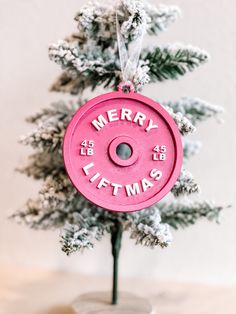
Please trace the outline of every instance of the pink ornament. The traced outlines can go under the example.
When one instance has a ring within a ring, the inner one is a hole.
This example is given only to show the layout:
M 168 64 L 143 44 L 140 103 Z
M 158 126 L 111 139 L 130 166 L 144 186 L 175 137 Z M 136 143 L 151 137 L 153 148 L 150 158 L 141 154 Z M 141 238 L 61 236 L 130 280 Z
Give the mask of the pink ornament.
M 124 87 L 120 86 L 118 92 L 107 93 L 90 100 L 77 111 L 68 125 L 64 139 L 63 151 L 65 166 L 69 176 L 76 189 L 86 198 L 98 206 L 114 211 L 128 212 L 142 209 L 152 205 L 164 197 L 171 189 L 179 176 L 182 164 L 183 153 L 181 139 L 177 126 L 172 118 L 161 105 L 146 97 L 131 90 L 127 94 L 122 91 Z M 126 156 L 119 154 L 120 149 L 126 152 Z

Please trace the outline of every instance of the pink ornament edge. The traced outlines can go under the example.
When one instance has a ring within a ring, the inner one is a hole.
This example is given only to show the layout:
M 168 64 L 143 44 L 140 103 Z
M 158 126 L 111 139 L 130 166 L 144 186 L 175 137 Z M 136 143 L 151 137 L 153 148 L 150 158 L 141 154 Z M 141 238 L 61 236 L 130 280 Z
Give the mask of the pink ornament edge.
M 77 191 L 84 197 L 92 203 L 97 206 L 113 212 L 132 212 L 144 209 L 151 206 L 155 204 L 166 196 L 174 185 L 178 178 L 180 174 L 182 166 L 183 160 L 183 147 L 180 133 L 177 126 L 175 122 L 168 112 L 157 102 L 148 97 L 141 94 L 135 92 L 125 93 L 121 91 L 112 91 L 114 92 L 105 93 L 101 95 L 95 97 L 90 100 L 80 107 L 74 114 L 67 127 L 64 135 L 63 144 L 63 155 L 64 165 L 67 172 L 69 178 L 71 182 Z M 108 208 L 106 201 L 99 201 L 100 205 L 92 201 L 85 195 L 86 193 L 81 192 L 78 187 L 74 184 L 72 176 L 70 173 L 73 173 L 72 168 L 69 155 L 68 159 L 66 155 L 70 148 L 70 141 L 67 140 L 67 137 L 71 137 L 76 127 L 78 122 L 76 117 L 79 113 L 81 118 L 86 112 L 89 108 L 90 110 L 92 106 L 98 105 L 99 103 L 104 101 L 104 97 L 111 99 L 122 98 L 127 98 L 134 99 L 145 104 L 147 104 L 163 116 L 173 136 L 175 144 L 176 156 L 175 166 L 171 174 L 170 173 L 170 178 L 162 189 L 158 194 L 147 200 L 143 202 L 138 204 L 130 205 L 131 209 L 127 209 L 127 206 L 121 205 L 112 205 L 112 208 Z M 122 206 L 126 210 L 122 210 Z

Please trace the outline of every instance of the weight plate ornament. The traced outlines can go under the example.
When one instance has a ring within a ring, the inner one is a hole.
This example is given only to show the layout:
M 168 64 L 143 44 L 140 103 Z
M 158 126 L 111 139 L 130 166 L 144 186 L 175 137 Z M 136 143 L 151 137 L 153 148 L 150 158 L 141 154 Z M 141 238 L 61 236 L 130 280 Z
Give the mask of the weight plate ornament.
M 67 128 L 64 139 L 63 152 L 65 167 L 72 182 L 78 191 L 86 198 L 98 206 L 114 211 L 128 212 L 142 209 L 152 205 L 164 197 L 171 189 L 179 176 L 182 164 L 183 153 L 181 139 L 177 126 L 172 118 L 161 105 L 142 95 L 132 91 L 126 94 L 122 90 L 101 95 L 91 100 L 81 107 L 74 115 Z

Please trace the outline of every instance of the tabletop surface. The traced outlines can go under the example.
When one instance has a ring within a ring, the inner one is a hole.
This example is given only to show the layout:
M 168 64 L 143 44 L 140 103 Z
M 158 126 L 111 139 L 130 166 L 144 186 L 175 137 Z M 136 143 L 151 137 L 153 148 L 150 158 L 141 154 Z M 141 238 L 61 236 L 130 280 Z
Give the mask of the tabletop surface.
M 104 277 L 98 277 L 69 272 L 53 272 L 43 270 L 0 266 L 0 314 L 72 314 L 74 313 L 70 305 L 73 300 L 81 294 L 96 291 L 109 291 L 112 278 Z M 157 314 L 236 314 L 236 287 L 228 287 L 212 286 L 190 283 L 182 283 L 149 281 L 141 279 L 120 279 L 120 290 L 130 292 L 146 298 L 158 309 Z

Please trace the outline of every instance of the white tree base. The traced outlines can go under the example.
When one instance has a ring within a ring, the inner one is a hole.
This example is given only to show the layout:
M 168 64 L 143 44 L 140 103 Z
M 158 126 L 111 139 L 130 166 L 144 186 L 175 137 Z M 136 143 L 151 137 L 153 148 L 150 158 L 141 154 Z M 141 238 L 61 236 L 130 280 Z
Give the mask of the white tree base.
M 101 314 L 134 314 L 154 314 L 152 307 L 148 300 L 134 295 L 130 293 L 122 292 L 119 293 L 119 304 L 115 305 L 111 305 L 111 292 L 93 292 L 81 295 L 73 302 L 72 306 L 76 314 L 92 314 L 96 313 Z

